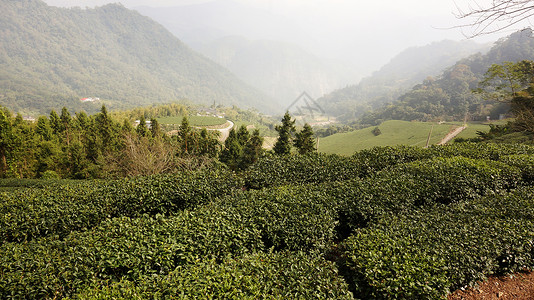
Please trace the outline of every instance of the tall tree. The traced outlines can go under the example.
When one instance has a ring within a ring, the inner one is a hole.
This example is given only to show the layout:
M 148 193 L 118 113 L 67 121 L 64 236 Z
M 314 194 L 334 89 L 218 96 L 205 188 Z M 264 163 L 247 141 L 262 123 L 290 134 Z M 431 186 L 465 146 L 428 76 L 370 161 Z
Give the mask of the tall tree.
M 239 166 L 240 169 L 244 169 L 253 164 L 259 159 L 263 152 L 263 147 L 262 149 L 263 141 L 263 137 L 260 136 L 260 131 L 256 128 L 250 138 L 245 145 L 243 151 Z
M 229 133 L 229 135 L 224 144 L 224 148 L 221 153 L 220 157 L 220 161 L 226 164 L 230 169 L 235 170 L 238 168 L 243 149 L 243 147 L 240 143 L 236 132 L 234 128 L 232 128 Z
M 0 109 L 0 175 L 5 176 L 7 172 L 8 168 L 8 159 L 13 143 L 13 135 L 10 117 L 3 109 Z
M 300 154 L 306 154 L 311 153 L 315 151 L 315 144 L 314 133 L 312 127 L 307 123 L 306 123 L 303 128 L 300 132 L 296 133 L 294 144 Z
M 279 135 L 277 140 L 273 148 L 274 152 L 279 155 L 285 155 L 290 154 L 291 150 L 291 146 L 294 132 L 295 132 L 295 120 L 291 120 L 291 117 L 287 111 L 282 119 L 281 125 L 277 125 L 275 128 Z
M 137 126 L 136 131 L 138 135 L 144 137 L 147 135 L 148 131 L 147 125 L 146 124 L 146 120 L 143 114 L 139 119 L 139 123 Z

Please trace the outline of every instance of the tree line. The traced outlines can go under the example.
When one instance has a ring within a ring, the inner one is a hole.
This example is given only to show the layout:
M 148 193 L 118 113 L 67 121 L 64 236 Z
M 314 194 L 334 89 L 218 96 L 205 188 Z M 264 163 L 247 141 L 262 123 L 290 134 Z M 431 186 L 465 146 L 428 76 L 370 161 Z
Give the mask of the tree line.
M 223 163 L 233 170 L 243 170 L 265 155 L 289 155 L 294 147 L 298 153 L 305 154 L 316 150 L 311 127 L 307 123 L 302 131 L 296 132 L 294 123 L 288 113 L 283 117 L 281 125 L 275 126 L 280 135 L 273 151 L 263 150 L 263 139 L 258 128 L 250 132 L 245 125 L 230 130 L 229 136 L 223 144 L 219 140 L 219 132 L 191 127 L 188 118 L 184 117 L 178 130 L 173 134 L 166 133 L 154 115 L 146 119 L 144 112 L 138 116 L 139 124 L 135 127 L 130 118 L 124 118 L 122 122 L 116 116 L 131 116 L 127 113 L 110 113 L 103 104 L 99 113 L 90 116 L 84 112 L 77 112 L 73 115 L 64 107 L 59 114 L 53 109 L 48 116 L 41 116 L 34 122 L 25 121 L 19 113 L 15 116 L 6 108 L 0 108 L 0 177 L 25 178 L 67 178 L 78 179 L 101 178 L 113 178 L 175 172 L 186 169 L 195 169 Z M 188 111 L 177 106 L 170 108 L 183 113 Z M 169 107 L 162 110 L 167 112 Z

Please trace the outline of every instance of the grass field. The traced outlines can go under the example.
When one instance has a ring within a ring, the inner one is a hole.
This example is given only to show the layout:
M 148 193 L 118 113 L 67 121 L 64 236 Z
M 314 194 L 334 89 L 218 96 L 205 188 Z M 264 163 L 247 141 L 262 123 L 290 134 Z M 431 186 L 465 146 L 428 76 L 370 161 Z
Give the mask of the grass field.
M 188 119 L 190 126 L 212 126 L 221 125 L 226 123 L 226 119 L 222 118 L 205 116 L 188 116 Z M 177 125 L 181 124 L 183 117 L 181 116 L 176 116 L 172 117 L 157 118 L 161 125 L 162 124 L 166 125 L 167 124 L 173 124 Z
M 371 127 L 347 133 L 336 134 L 319 140 L 319 152 L 340 154 L 341 155 L 350 155 L 357 151 L 379 146 L 410 145 L 424 147 L 430 131 L 433 126 L 430 144 L 436 144 L 454 128 L 461 125 L 460 123 L 456 124 L 446 123 L 442 124 L 421 122 L 414 122 L 391 120 L 393 121 L 387 121 L 378 126 L 382 134 L 375 136 L 372 132 L 375 127 Z M 476 131 L 479 130 L 487 131 L 489 129 L 488 125 L 478 124 L 468 124 L 468 126 L 458 137 L 468 138 L 476 136 Z

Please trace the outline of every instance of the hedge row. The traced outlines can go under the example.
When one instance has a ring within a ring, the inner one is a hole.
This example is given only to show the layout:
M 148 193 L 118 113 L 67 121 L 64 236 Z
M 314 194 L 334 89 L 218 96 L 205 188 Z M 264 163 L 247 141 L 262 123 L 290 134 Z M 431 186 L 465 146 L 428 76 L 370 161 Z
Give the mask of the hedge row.
M 165 275 L 180 265 L 190 265 L 207 258 L 222 259 L 230 255 L 234 257 L 268 248 L 280 251 L 292 250 L 299 251 L 324 250 L 332 244 L 335 234 L 337 204 L 330 198 L 325 186 L 304 186 L 297 188 L 282 187 L 277 189 L 243 192 L 201 206 L 192 211 L 186 210 L 173 217 L 154 217 L 148 216 L 136 218 L 122 217 L 105 221 L 91 230 L 83 232 L 73 232 L 62 240 L 51 237 L 23 243 L 5 243 L 0 249 L 0 294 L 0 298 L 49 298 L 73 295 L 81 286 L 93 280 L 126 280 L 135 281 L 146 275 Z
M 357 164 L 354 164 L 351 158 L 334 155 L 330 155 L 313 153 L 308 155 L 271 156 L 263 158 L 249 168 L 244 175 L 245 179 L 245 186 L 249 189 L 259 189 L 269 187 L 288 185 L 292 184 L 294 185 L 312 183 L 318 183 L 351 180 L 357 178 L 360 172 Z
M 159 214 L 172 215 L 186 208 L 192 208 L 202 203 L 208 202 L 218 197 L 233 193 L 241 189 L 243 182 L 232 173 L 225 170 L 205 170 L 197 172 L 168 175 L 159 175 L 114 181 L 108 183 L 101 181 L 87 181 L 83 184 L 73 184 L 53 186 L 48 188 L 28 189 L 0 195 L 0 239 L 5 242 L 10 241 L 20 242 L 55 234 L 61 238 L 73 231 L 85 230 L 92 227 L 109 218 L 122 216 L 135 217 L 146 214 L 153 215 Z
M 255 253 L 236 258 L 226 258 L 220 262 L 215 260 L 204 260 L 192 265 L 180 266 L 175 270 L 167 275 L 147 276 L 136 282 L 124 280 L 117 282 L 94 284 L 84 289 L 72 298 L 79 299 L 353 299 L 345 282 L 337 273 L 337 268 L 333 263 L 326 261 L 319 255 L 306 252 L 283 252 L 276 253 Z
M 534 234 L 532 230 L 534 223 L 534 188 L 521 188 L 506 195 L 491 196 L 467 202 L 413 211 L 402 215 L 393 215 L 368 228 L 358 229 L 353 236 L 343 242 L 345 250 L 345 273 L 355 294 L 364 298 L 387 299 L 439 299 L 444 297 L 448 292 L 484 279 L 490 274 L 503 274 L 534 267 Z
M 371 176 L 380 171 L 389 167 L 406 163 L 435 158 L 451 158 L 459 156 L 472 159 L 499 160 L 510 155 L 534 155 L 534 147 L 525 145 L 466 143 L 436 146 L 425 149 L 411 146 L 377 147 L 357 152 L 349 158 L 336 155 L 316 154 L 304 155 L 293 155 L 281 157 L 275 156 L 267 157 L 262 159 L 248 169 L 244 175 L 246 187 L 250 189 L 259 189 L 269 187 L 296 184 L 334 182 L 349 180 Z
M 79 233 L 74 232 L 62 240 L 51 238 L 39 239 L 25 243 L 6 243 L 0 247 L 0 299 L 21 299 L 59 298 L 72 295 L 77 289 L 93 280 L 137 280 L 142 276 L 154 274 L 167 274 L 180 265 L 191 264 L 210 257 L 221 259 L 229 255 L 241 255 L 250 252 L 263 249 L 260 231 L 244 222 L 239 214 L 231 211 L 216 211 L 216 207 L 208 206 L 193 212 L 185 211 L 177 216 L 166 218 L 161 216 L 134 218 L 123 217 L 107 220 L 91 230 Z
M 470 159 L 462 157 L 438 158 L 398 165 L 384 170 L 373 176 L 364 179 L 351 185 L 344 186 L 345 196 L 341 202 L 344 206 L 340 211 L 340 234 L 345 236 L 355 229 L 368 226 L 383 216 L 388 216 L 392 213 L 405 213 L 423 206 L 432 206 L 436 204 L 446 204 L 475 199 L 481 196 L 503 192 L 517 185 L 521 178 L 520 170 L 500 162 Z

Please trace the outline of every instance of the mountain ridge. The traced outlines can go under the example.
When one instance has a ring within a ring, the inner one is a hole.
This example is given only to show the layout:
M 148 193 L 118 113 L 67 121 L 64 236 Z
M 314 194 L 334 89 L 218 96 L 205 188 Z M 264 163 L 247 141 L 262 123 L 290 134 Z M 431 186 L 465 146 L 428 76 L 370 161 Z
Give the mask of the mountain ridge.
M 79 103 L 80 98 L 91 96 L 103 98 L 112 107 L 120 108 L 155 103 L 165 103 L 186 99 L 197 103 L 212 104 L 237 105 L 243 107 L 254 107 L 264 111 L 275 111 L 272 99 L 244 83 L 223 67 L 195 52 L 159 24 L 149 18 L 118 4 L 110 4 L 92 9 L 66 8 L 51 7 L 39 0 L 8 1 L 2 0 L 0 4 L 3 12 L 0 18 L 0 35 L 4 41 L 0 46 L 0 104 L 17 111 L 44 112 L 65 106 L 73 110 L 92 110 L 96 109 Z

